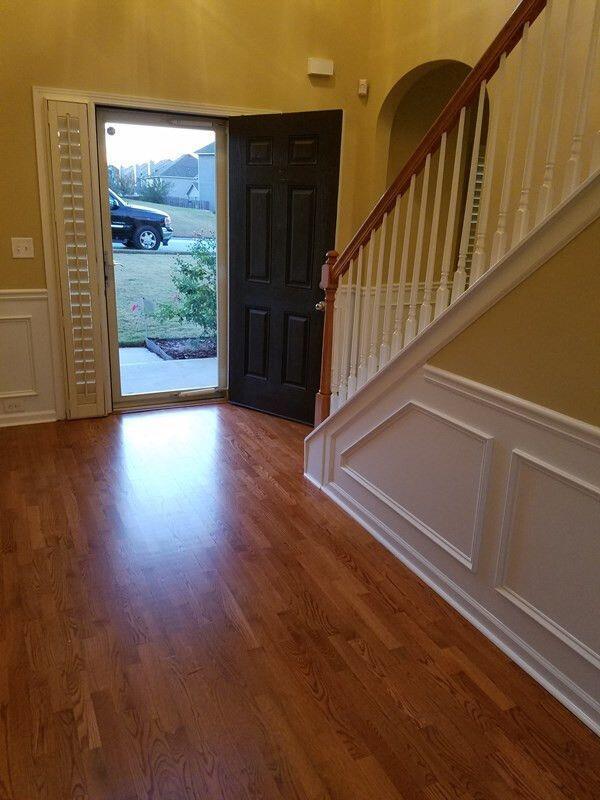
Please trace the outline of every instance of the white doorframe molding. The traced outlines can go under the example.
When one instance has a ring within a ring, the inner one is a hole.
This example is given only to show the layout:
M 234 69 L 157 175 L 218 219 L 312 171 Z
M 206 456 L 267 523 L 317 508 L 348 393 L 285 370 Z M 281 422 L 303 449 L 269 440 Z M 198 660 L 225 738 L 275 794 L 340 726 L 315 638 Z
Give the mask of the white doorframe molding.
M 44 264 L 46 280 L 54 381 L 55 406 L 57 419 L 63 419 L 66 415 L 66 374 L 56 244 L 52 221 L 52 187 L 49 164 L 47 101 L 54 100 L 87 104 L 90 159 L 92 167 L 92 189 L 94 221 L 98 259 L 102 257 L 101 237 L 102 233 L 98 168 L 96 124 L 96 107 L 102 105 L 139 110 L 149 110 L 200 116 L 227 117 L 245 114 L 278 113 L 277 109 L 254 108 L 159 99 L 129 95 L 60 88 L 34 86 L 32 90 L 33 97 L 35 134 Z M 108 356 L 108 337 L 103 264 L 97 264 L 97 270 L 101 302 L 100 315 L 103 367 L 106 378 L 106 407 L 109 412 L 112 408 L 110 389 L 110 364 Z

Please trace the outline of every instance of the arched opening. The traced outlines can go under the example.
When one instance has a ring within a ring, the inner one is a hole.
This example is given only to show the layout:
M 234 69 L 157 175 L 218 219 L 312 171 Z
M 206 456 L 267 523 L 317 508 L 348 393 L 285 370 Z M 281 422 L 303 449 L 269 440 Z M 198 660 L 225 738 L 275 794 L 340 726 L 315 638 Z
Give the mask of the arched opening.
M 390 185 L 453 94 L 469 72 L 471 68 L 461 62 L 449 61 L 439 61 L 426 64 L 411 71 L 391 90 L 385 103 L 390 105 L 387 116 L 393 108 L 387 151 L 386 186 Z
M 380 186 L 382 191 L 392 183 L 433 123 L 470 71 L 469 65 L 456 61 L 434 61 L 416 67 L 400 79 L 389 92 L 379 113 L 377 133 Z M 477 156 L 477 177 L 472 201 L 466 209 L 468 177 L 470 168 L 475 130 L 476 108 L 467 109 L 464 137 L 461 150 L 458 207 L 453 228 L 453 260 L 456 265 L 461 230 L 466 213 L 471 221 L 467 247 L 467 272 L 470 267 L 476 227 L 487 134 L 489 108 L 486 96 L 484 108 L 479 150 Z M 452 169 L 456 144 L 456 126 L 448 134 L 441 202 L 441 220 L 447 219 Z M 445 227 L 443 223 L 438 227 L 436 269 L 439 274 Z M 435 184 L 433 179 L 429 182 L 427 208 L 432 209 Z M 439 152 L 432 153 L 431 176 L 437 175 Z M 426 236 L 429 236 L 431 218 L 429 213 L 425 224 Z M 417 179 L 417 197 L 421 190 L 421 174 Z M 413 216 L 413 228 L 418 224 Z M 413 233 L 411 237 L 413 244 L 416 237 Z

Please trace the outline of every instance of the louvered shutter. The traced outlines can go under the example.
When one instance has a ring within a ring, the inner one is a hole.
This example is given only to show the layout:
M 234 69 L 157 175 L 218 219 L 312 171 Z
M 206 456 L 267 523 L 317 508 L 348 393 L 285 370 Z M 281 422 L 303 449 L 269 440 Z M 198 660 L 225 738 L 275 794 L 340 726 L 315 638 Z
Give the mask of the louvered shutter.
M 55 221 L 68 384 L 67 415 L 71 418 L 94 417 L 105 413 L 98 289 L 97 256 L 94 237 L 87 108 L 85 104 L 68 102 L 48 101 L 48 111 Z

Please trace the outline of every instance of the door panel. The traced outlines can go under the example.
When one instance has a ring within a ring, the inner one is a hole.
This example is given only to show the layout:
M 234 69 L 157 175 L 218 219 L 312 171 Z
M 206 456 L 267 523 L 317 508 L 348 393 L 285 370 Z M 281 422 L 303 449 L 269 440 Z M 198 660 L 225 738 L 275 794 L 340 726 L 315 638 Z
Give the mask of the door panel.
M 245 375 L 256 378 L 267 379 L 268 375 L 269 329 L 269 311 L 264 309 L 246 308 L 246 362 Z
M 230 398 L 232 402 L 305 422 L 313 422 L 314 401 L 319 381 L 323 319 L 314 306 L 321 299 L 320 274 L 326 251 L 334 247 L 342 113 L 337 111 L 233 118 L 229 123 L 230 145 Z

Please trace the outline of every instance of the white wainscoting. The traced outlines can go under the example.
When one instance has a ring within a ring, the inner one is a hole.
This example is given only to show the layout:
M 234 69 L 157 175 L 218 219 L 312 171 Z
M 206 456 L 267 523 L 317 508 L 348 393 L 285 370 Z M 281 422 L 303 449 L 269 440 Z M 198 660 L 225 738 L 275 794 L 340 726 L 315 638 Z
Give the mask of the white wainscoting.
M 410 372 L 382 395 L 365 392 L 357 396 L 352 414 L 338 414 L 306 440 L 306 475 L 397 556 L 587 724 L 600 733 L 600 438 L 599 429 L 521 399 L 426 365 Z
M 0 427 L 15 425 L 56 420 L 56 408 L 54 392 L 53 357 L 50 341 L 47 291 L 41 290 L 0 290 Z

